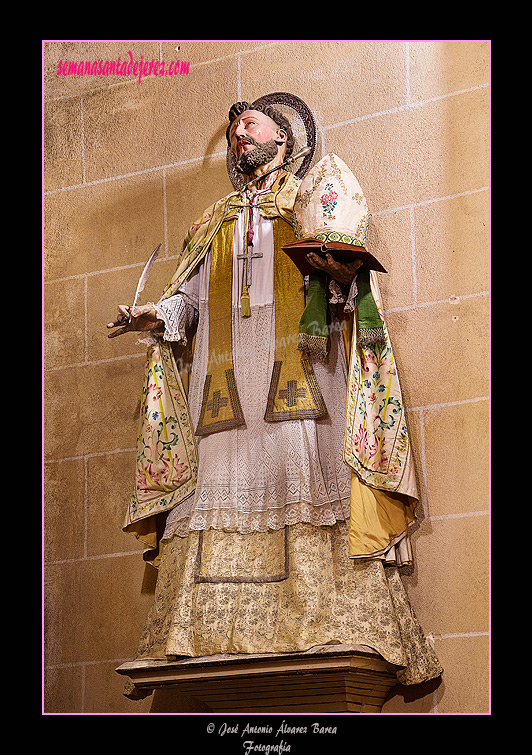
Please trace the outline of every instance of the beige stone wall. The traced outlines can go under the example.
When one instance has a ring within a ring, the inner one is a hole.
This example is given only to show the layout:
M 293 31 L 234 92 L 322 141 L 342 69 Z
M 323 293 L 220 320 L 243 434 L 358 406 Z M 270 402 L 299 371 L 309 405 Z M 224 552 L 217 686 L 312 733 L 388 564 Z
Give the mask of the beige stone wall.
M 119 302 L 130 302 L 143 261 L 160 240 L 164 246 L 142 300 L 156 299 L 173 270 L 183 234 L 202 209 L 232 189 L 226 174 L 224 132 L 227 109 L 234 101 L 285 90 L 304 98 L 315 114 L 319 129 L 319 157 L 333 150 L 350 166 L 363 186 L 373 217 L 368 245 L 390 271 L 380 279 L 415 447 L 421 499 L 420 520 L 413 534 L 415 568 L 403 576 L 412 604 L 446 671 L 440 686 L 398 691 L 385 705 L 385 712 L 483 713 L 488 710 L 488 212 L 489 42 L 236 42 L 181 43 L 155 42 L 44 43 L 45 409 L 45 712 L 149 712 L 151 700 L 134 704 L 122 696 L 123 682 L 113 669 L 133 656 L 153 594 L 154 575 L 142 561 L 136 540 L 120 532 L 132 481 L 143 355 L 134 335 L 108 341 L 105 327 Z M 129 59 L 128 49 L 136 60 L 190 61 L 189 74 L 148 78 L 57 75 L 59 61 Z

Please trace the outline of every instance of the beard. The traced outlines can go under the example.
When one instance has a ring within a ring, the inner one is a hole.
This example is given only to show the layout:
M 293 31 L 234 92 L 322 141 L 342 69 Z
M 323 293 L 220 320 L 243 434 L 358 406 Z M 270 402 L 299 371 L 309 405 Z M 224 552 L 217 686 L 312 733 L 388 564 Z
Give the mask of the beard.
M 276 157 L 278 150 L 278 144 L 272 139 L 265 143 L 260 143 L 251 138 L 247 138 L 246 141 L 254 145 L 255 149 L 243 153 L 237 161 L 235 166 L 238 171 L 244 174 L 248 174 L 258 167 L 267 163 Z

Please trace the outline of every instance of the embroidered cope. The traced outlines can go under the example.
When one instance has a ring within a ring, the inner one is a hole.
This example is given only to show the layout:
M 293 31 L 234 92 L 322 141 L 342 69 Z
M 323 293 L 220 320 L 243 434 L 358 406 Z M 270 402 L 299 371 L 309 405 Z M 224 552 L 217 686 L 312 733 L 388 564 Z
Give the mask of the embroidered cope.
M 190 528 L 227 527 L 236 531 L 254 531 L 296 522 L 328 522 L 345 520 L 345 482 L 350 473 L 350 508 L 349 557 L 354 558 L 374 557 L 401 564 L 411 562 L 407 526 L 414 518 L 417 490 L 403 403 L 391 343 L 387 332 L 375 272 L 367 280 L 384 326 L 384 344 L 357 344 L 357 318 L 345 314 L 341 322 L 332 317 L 329 326 L 329 358 L 319 363 L 293 347 L 302 287 L 280 247 L 294 220 L 293 207 L 301 181 L 283 172 L 269 191 L 256 194 L 252 208 L 245 193 L 234 192 L 208 208 L 187 233 L 179 266 L 157 307 L 166 327 L 164 338 L 156 338 L 148 350 L 137 452 L 137 478 L 124 529 L 156 549 L 160 522 L 156 515 L 172 512 L 168 524 L 183 534 Z M 243 440 L 262 470 L 269 469 L 268 475 L 257 474 L 257 513 L 249 502 L 254 497 L 250 485 L 235 474 L 215 494 L 213 484 L 221 472 L 204 475 L 209 455 L 227 451 L 234 468 L 245 474 Z M 192 380 L 188 397 L 170 343 L 186 343 L 186 328 L 198 321 Z M 293 473 L 271 461 L 285 443 Z M 354 280 L 344 311 L 353 312 L 358 283 Z M 212 262 L 210 250 L 216 250 L 214 291 L 209 292 Z M 337 454 L 342 421 L 344 434 L 341 463 Z M 260 416 L 272 366 L 266 413 Z M 340 301 L 344 295 L 332 284 L 332 301 Z M 208 435 L 223 430 L 228 443 Z M 279 423 L 278 431 L 264 425 L 264 420 Z M 241 429 L 240 433 L 228 434 L 228 428 Z M 244 412 L 240 400 L 250 406 Z

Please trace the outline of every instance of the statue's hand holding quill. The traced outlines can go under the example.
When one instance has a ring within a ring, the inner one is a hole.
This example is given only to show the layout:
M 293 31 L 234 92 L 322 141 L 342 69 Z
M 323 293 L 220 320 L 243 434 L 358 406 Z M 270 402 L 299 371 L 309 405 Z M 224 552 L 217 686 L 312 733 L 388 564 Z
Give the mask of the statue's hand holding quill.
M 107 328 L 118 328 L 107 336 L 113 338 L 126 332 L 135 331 L 151 331 L 159 328 L 163 324 L 158 318 L 155 310 L 152 304 L 137 306 L 138 298 L 145 285 L 156 258 L 162 245 L 161 242 L 152 253 L 146 263 L 138 282 L 133 304 L 131 306 L 127 305 L 118 305 L 119 314 L 116 320 L 107 324 Z

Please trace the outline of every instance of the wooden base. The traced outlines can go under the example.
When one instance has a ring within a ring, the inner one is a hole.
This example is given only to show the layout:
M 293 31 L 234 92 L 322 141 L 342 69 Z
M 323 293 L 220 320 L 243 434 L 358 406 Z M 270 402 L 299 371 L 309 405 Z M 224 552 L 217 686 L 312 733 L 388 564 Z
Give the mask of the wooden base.
M 397 684 L 396 672 L 401 668 L 389 663 L 369 647 L 361 646 L 324 646 L 299 653 L 262 655 L 222 655 L 166 661 L 149 660 L 124 663 L 115 671 L 131 679 L 131 690 L 127 696 L 138 699 L 150 695 L 155 689 L 170 688 L 200 700 L 214 712 L 234 713 L 319 712 L 379 712 L 391 688 Z

